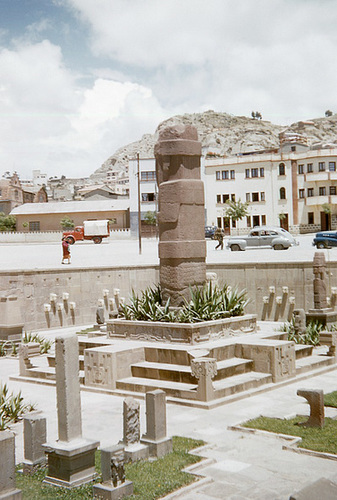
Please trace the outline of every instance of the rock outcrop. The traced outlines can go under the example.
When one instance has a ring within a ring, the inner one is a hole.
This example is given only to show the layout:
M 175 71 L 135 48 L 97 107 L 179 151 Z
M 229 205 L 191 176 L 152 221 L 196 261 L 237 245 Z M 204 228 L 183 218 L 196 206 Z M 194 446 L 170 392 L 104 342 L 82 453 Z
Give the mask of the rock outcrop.
M 120 170 L 125 170 L 129 159 L 136 157 L 138 151 L 141 158 L 154 157 L 154 145 L 158 139 L 159 133 L 163 128 L 181 123 L 187 125 L 194 125 L 197 129 L 204 153 L 222 156 L 229 156 L 237 154 L 268 149 L 272 150 L 279 147 L 279 134 L 285 130 L 292 132 L 307 135 L 310 147 L 325 147 L 331 144 L 337 147 L 337 115 L 305 121 L 300 121 L 290 125 L 289 127 L 276 125 L 264 120 L 258 120 L 242 116 L 235 116 L 210 110 L 203 113 L 187 114 L 174 116 L 159 124 L 154 134 L 146 134 L 140 140 L 124 146 L 120 148 L 110 157 L 89 178 L 99 183 L 104 178 L 107 170 L 113 168 Z

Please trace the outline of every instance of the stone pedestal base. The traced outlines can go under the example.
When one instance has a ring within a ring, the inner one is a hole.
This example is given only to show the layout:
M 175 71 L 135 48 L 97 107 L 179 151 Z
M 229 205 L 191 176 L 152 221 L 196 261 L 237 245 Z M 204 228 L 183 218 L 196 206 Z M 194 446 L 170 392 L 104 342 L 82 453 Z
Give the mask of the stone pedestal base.
M 0 500 L 21 500 L 22 498 L 22 494 L 21 490 L 17 489 L 13 490 L 11 490 L 4 493 L 0 494 Z
M 137 443 L 128 446 L 124 448 L 124 453 L 125 461 L 127 462 L 129 461 L 134 462 L 138 460 L 147 459 L 149 456 L 149 451 L 148 447 L 143 444 L 139 443 Z
M 56 442 L 52 444 L 48 444 L 44 445 L 48 459 L 48 476 L 46 476 L 44 482 L 58 487 L 73 488 L 89 482 L 95 478 L 95 452 L 100 442 L 95 442 L 84 439 L 77 439 L 68 443 L 64 442 Z
M 306 324 L 310 323 L 308 322 L 316 321 L 323 325 L 323 326 L 327 326 L 336 322 L 337 322 L 337 311 L 334 310 L 330 308 L 325 308 L 327 309 L 309 309 L 309 310 L 306 314 Z
M 37 462 L 32 462 L 25 460 L 24 460 L 22 464 L 23 466 L 22 471 L 24 475 L 31 475 L 35 473 L 40 467 L 46 464 L 47 460 L 45 458 L 45 460 Z
M 110 500 L 117 500 L 121 499 L 126 496 L 129 496 L 133 494 L 133 484 L 131 481 L 127 481 L 116 487 L 111 484 L 111 482 L 107 482 L 99 484 L 95 484 L 93 487 L 93 494 L 94 498 L 105 500 L 105 499 Z
M 171 452 L 172 452 L 173 448 L 172 438 L 165 438 L 162 440 L 156 441 L 152 441 L 142 437 L 141 442 L 142 443 L 148 446 L 150 456 L 159 458 Z

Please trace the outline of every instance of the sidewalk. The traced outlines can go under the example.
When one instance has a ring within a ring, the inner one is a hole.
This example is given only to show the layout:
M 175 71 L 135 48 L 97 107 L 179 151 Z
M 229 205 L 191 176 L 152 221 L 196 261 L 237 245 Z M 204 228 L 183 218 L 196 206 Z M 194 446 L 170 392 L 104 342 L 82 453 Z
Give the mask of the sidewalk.
M 213 482 L 186 494 L 182 492 L 176 497 L 186 500 L 212 500 L 217 499 L 240 500 L 288 500 L 290 494 L 321 477 L 332 479 L 337 477 L 337 462 L 282 450 L 282 440 L 272 437 L 252 435 L 226 429 L 228 426 L 237 424 L 260 415 L 268 416 L 283 417 L 299 413 L 308 415 L 308 406 L 303 398 L 298 397 L 296 393 L 298 388 L 313 388 L 322 389 L 327 393 L 337 389 L 337 368 L 330 372 L 295 383 L 210 410 L 204 410 L 169 404 L 167 410 L 168 434 L 186 436 L 204 440 L 209 445 L 201 455 L 217 460 L 201 472 L 214 480 Z M 83 434 L 86 438 L 99 440 L 102 446 L 116 443 L 122 438 L 123 428 L 123 420 L 122 413 L 123 399 L 117 396 L 81 391 Z M 21 390 L 26 402 L 34 402 L 47 418 L 48 440 L 57 439 L 56 396 L 54 386 L 49 386 L 18 382 L 9 380 L 10 376 L 19 374 L 19 361 L 13 358 L 0 358 L 0 383 L 8 383 L 11 390 L 17 392 Z M 16 460 L 18 464 L 23 458 L 22 422 L 14 425 L 13 429 L 16 434 Z M 141 433 L 145 433 L 145 414 L 144 401 L 140 401 L 141 407 Z M 77 330 L 73 328 L 50 331 L 48 336 Z

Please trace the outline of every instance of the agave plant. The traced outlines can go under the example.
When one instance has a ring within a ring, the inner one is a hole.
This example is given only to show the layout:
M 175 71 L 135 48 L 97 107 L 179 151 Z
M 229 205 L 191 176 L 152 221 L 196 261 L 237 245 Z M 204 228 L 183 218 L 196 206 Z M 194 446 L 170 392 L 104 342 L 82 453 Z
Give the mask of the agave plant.
M 237 289 L 233 290 L 230 286 L 225 285 L 221 288 L 214 286 L 210 282 L 201 287 L 190 288 L 191 300 L 184 299 L 184 303 L 179 316 L 179 321 L 192 323 L 196 322 L 220 319 L 232 316 L 242 315 L 246 306 L 249 302 L 247 298 L 245 289 L 239 293 Z
M 25 404 L 21 391 L 17 394 L 10 393 L 6 384 L 0 386 L 0 431 L 8 428 L 9 424 L 13 422 L 17 422 L 20 417 L 26 412 L 35 410 L 34 405 L 30 404 Z
M 314 345 L 312 346 L 318 345 L 320 333 L 323 329 L 323 325 L 317 321 L 312 321 L 307 325 L 305 330 L 302 334 L 295 331 L 295 325 L 294 318 L 292 318 L 291 321 L 285 323 L 281 326 L 280 331 L 286 332 L 288 335 L 288 340 L 297 343 L 295 344 Z
M 169 298 L 163 305 L 162 295 L 160 285 L 158 285 L 153 288 L 149 287 L 142 292 L 139 297 L 134 291 L 132 291 L 129 304 L 122 304 L 120 308 L 120 316 L 121 316 L 128 320 L 157 321 L 168 321 L 170 322 L 175 321 L 175 315 L 170 309 L 170 302 Z
M 38 334 L 36 334 L 24 332 L 23 336 L 22 337 L 22 342 L 24 343 L 28 343 L 32 342 L 41 344 L 40 345 L 40 353 L 43 354 L 47 353 L 53 345 L 53 341 L 46 339 Z

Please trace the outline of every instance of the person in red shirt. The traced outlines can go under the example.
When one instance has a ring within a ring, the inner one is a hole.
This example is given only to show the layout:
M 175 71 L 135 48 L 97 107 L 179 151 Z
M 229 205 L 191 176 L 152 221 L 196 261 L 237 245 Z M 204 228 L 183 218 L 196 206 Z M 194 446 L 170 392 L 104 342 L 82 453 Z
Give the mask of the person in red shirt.
M 66 259 L 68 264 L 72 263 L 70 261 L 70 253 L 69 246 L 70 246 L 66 238 L 67 237 L 63 237 L 62 242 L 62 247 L 63 253 L 62 264 L 63 264 L 67 263 L 65 261 Z

